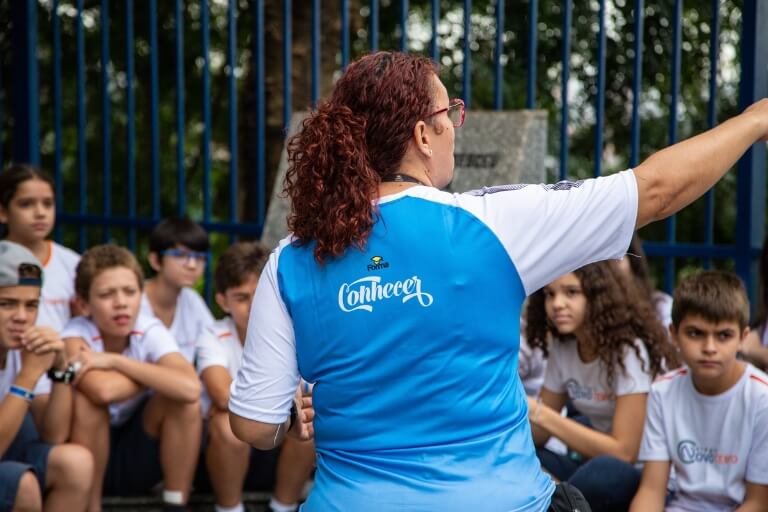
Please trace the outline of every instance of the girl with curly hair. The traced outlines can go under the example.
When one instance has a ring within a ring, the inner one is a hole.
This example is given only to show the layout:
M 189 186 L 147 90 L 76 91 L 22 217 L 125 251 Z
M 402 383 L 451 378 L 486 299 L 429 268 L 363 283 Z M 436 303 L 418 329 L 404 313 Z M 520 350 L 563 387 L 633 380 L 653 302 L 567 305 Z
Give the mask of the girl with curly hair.
M 527 308 L 526 338 L 531 346 L 540 348 L 549 358 L 539 401 L 529 400 L 534 443 L 541 447 L 554 435 L 569 447 L 570 455 L 560 455 L 542 447 L 538 453 L 543 467 L 560 480 L 567 480 L 582 491 L 594 510 L 626 510 L 638 485 L 640 474 L 631 464 L 635 462 L 641 441 L 647 394 L 654 377 L 677 362 L 664 331 L 646 300 L 634 300 L 631 287 L 615 261 L 604 261 L 586 266 L 560 277 L 532 295 Z M 568 401 L 586 418 L 584 422 L 559 414 Z

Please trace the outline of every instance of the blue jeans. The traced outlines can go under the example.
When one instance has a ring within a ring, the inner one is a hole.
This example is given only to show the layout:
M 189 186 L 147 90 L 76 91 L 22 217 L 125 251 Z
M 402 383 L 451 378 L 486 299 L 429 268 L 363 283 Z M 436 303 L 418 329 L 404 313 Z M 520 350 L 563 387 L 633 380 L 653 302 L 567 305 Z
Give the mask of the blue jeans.
M 627 511 L 640 483 L 641 472 L 632 465 L 610 456 L 598 456 L 591 459 L 581 460 L 575 460 L 568 456 L 556 454 L 546 449 L 540 449 L 536 451 L 544 468 L 559 480 L 568 482 L 580 490 L 589 503 L 594 512 Z

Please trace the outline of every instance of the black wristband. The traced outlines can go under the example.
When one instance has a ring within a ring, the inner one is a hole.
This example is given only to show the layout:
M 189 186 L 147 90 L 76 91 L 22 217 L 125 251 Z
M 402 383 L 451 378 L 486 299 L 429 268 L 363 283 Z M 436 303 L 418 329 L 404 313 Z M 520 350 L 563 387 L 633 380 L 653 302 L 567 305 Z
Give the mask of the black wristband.
M 47 375 L 52 382 L 57 383 L 61 383 L 68 384 L 73 381 L 79 367 L 79 365 L 69 364 L 65 370 L 57 370 L 53 368 L 48 370 Z
M 298 416 L 298 412 L 295 401 L 292 401 L 292 404 L 289 417 L 290 423 L 288 428 L 286 432 L 291 430 L 296 422 L 297 416 Z

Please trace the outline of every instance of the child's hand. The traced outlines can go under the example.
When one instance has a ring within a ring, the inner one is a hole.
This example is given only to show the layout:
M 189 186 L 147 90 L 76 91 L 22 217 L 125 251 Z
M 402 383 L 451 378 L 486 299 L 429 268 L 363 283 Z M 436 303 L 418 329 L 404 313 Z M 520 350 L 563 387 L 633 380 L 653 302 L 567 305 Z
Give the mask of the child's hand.
M 21 373 L 25 374 L 35 381 L 35 382 L 52 367 L 56 353 L 52 351 L 50 351 L 40 354 L 24 349 L 20 350 L 21 364 L 22 364 Z
M 314 430 L 313 426 L 314 410 L 311 396 L 302 396 L 301 385 L 293 398 L 297 409 L 297 415 L 295 420 L 296 424 L 291 426 L 287 434 L 301 441 L 307 441 L 314 438 Z
M 57 331 L 49 327 L 44 327 L 36 326 L 29 329 L 22 338 L 21 342 L 24 349 L 37 355 L 41 355 L 53 352 L 54 356 L 53 365 L 60 370 L 66 368 L 66 362 L 65 345 L 59 336 Z
M 87 347 L 83 346 L 81 350 L 80 354 L 77 360 L 81 365 L 73 384 L 77 385 L 84 375 L 91 370 L 109 370 L 113 368 L 115 354 L 104 352 L 96 352 Z

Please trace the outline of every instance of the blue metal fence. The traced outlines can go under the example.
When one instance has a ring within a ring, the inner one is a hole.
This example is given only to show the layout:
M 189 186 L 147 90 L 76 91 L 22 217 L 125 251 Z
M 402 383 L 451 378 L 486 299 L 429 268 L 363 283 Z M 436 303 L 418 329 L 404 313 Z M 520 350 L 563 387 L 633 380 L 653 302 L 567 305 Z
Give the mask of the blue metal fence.
M 161 218 L 161 175 L 159 62 L 174 65 L 176 190 L 174 213 L 185 214 L 190 210 L 185 143 L 190 117 L 187 112 L 184 27 L 187 3 L 175 0 L 172 21 L 175 59 L 170 59 L 171 49 L 159 48 L 158 39 L 158 13 L 156 0 L 150 0 L 148 25 L 149 93 L 149 215 L 139 215 L 136 164 L 136 47 L 133 0 L 124 0 L 123 19 L 110 18 L 111 1 L 103 0 L 99 3 L 100 57 L 101 170 L 95 171 L 94 158 L 88 159 L 87 116 L 96 109 L 94 89 L 86 87 L 86 60 L 84 0 L 76 0 L 76 65 L 74 71 L 77 86 L 75 119 L 64 119 L 62 109 L 62 1 L 49 1 L 51 21 L 50 46 L 52 50 L 51 103 L 54 133 L 53 164 L 57 197 L 63 198 L 64 123 L 77 125 L 76 163 L 78 198 L 76 211 L 63 209 L 64 201 L 58 201 L 60 223 L 77 226 L 80 251 L 96 241 L 89 234 L 89 226 L 100 226 L 103 240 L 113 237 L 112 227 L 126 230 L 128 246 L 137 247 L 137 229 L 146 229 Z M 256 214 L 251 222 L 238 218 L 238 52 L 237 27 L 239 1 L 229 0 L 226 7 L 226 85 L 229 212 L 217 220 L 213 214 L 210 7 L 207 1 L 198 2 L 202 98 L 194 98 L 201 125 L 201 202 L 199 220 L 210 231 L 231 236 L 260 234 L 264 224 L 267 194 L 266 188 L 265 17 L 263 0 L 252 0 L 248 7 L 253 34 L 251 38 L 255 89 L 255 168 L 245 171 L 255 173 Z M 673 287 L 677 257 L 701 258 L 708 267 L 714 259 L 735 258 L 737 271 L 752 287 L 755 275 L 754 259 L 762 242 L 765 210 L 765 146 L 756 146 L 739 164 L 738 177 L 736 243 L 731 245 L 714 244 L 714 199 L 711 193 L 706 196 L 704 244 L 677 243 L 675 217 L 666 222 L 666 241 L 646 243 L 648 255 L 664 258 L 666 289 Z M 13 160 L 40 163 L 40 131 L 38 49 L 38 11 L 45 8 L 33 2 L 13 2 Z M 768 57 L 768 2 L 743 0 L 742 13 L 740 103 L 744 106 L 768 94 L 768 81 L 764 64 Z M 569 149 L 571 46 L 574 10 L 573 0 L 561 1 L 561 77 L 559 119 L 559 177 L 569 177 Z M 633 0 L 633 63 L 629 165 L 640 162 L 644 0 Z M 594 176 L 603 173 L 606 76 L 606 13 L 609 1 L 600 0 L 597 21 Z M 671 15 L 673 22 L 668 142 L 678 140 L 678 115 L 683 29 L 683 0 L 675 0 Z M 293 109 L 293 1 L 282 0 L 282 78 L 283 124 L 287 128 Z M 526 45 L 527 67 L 525 108 L 537 107 L 537 60 L 539 40 L 539 2 L 528 0 Z M 510 3 L 498 0 L 493 5 L 496 25 L 493 58 L 493 109 L 503 109 L 503 71 L 505 12 Z M 718 0 L 711 0 L 709 99 L 707 105 L 708 126 L 715 125 L 718 109 L 717 83 L 720 19 Z M 472 98 L 472 1 L 454 2 L 464 8 L 461 68 L 461 95 L 469 108 Z M 321 0 L 312 0 L 310 71 L 310 95 L 312 106 L 319 100 L 321 77 Z M 124 108 L 118 112 L 109 94 L 115 80 L 110 53 L 110 35 L 121 32 L 125 41 Z M 126 215 L 114 214 L 112 152 L 116 144 L 125 144 Z M 353 56 L 350 0 L 340 0 L 338 64 L 343 69 Z M 418 7 L 430 15 L 424 21 L 431 31 L 427 53 L 439 63 L 442 49 L 438 28 L 441 18 L 441 0 L 423 0 Z M 375 50 L 381 46 L 381 5 L 375 0 L 366 3 L 368 10 L 368 47 Z M 417 2 L 399 1 L 397 49 L 410 48 L 409 15 Z M 95 201 L 89 201 L 89 181 L 99 174 L 102 185 L 101 212 L 97 213 Z M 125 140 L 114 141 L 113 114 L 125 118 Z M 0 101 L 0 128 L 5 128 L 4 108 Z

